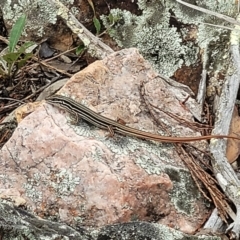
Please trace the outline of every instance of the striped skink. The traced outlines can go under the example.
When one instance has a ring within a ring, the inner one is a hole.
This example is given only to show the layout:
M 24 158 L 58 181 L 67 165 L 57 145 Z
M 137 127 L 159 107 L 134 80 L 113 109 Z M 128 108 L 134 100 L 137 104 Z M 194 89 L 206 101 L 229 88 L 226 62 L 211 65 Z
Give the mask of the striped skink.
M 161 142 L 174 143 L 180 143 L 196 141 L 205 140 L 215 138 L 219 139 L 226 138 L 235 139 L 240 140 L 240 138 L 227 135 L 211 135 L 191 137 L 177 137 L 163 136 L 146 132 L 129 127 L 119 123 L 106 117 L 102 116 L 83 105 L 75 101 L 70 98 L 59 95 L 54 95 L 47 98 L 46 101 L 51 104 L 59 107 L 75 115 L 80 117 L 86 121 L 102 129 L 108 130 L 111 136 L 113 136 L 115 132 L 122 135 L 126 135 L 148 140 L 152 140 Z

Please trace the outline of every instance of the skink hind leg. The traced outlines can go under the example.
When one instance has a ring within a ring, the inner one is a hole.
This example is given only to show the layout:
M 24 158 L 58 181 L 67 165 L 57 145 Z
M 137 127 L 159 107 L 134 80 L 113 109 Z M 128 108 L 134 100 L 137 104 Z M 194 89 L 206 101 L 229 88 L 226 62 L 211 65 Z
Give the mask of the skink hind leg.
M 107 137 L 111 137 L 111 139 L 114 135 L 115 134 L 113 129 L 111 125 L 108 125 L 108 129 L 109 133 L 108 132 Z

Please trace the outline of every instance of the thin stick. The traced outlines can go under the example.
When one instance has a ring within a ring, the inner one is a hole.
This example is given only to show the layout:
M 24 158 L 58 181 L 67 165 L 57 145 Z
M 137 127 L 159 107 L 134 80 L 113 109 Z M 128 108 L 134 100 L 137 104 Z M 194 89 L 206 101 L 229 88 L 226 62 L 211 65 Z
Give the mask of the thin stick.
M 181 0 L 175 0 L 178 2 L 193 9 L 203 12 L 207 14 L 212 15 L 224 20 L 233 24 L 238 25 L 240 26 L 240 22 L 235 20 L 235 19 L 225 15 L 215 12 L 212 11 L 204 8 L 193 5 L 194 4 L 187 3 Z

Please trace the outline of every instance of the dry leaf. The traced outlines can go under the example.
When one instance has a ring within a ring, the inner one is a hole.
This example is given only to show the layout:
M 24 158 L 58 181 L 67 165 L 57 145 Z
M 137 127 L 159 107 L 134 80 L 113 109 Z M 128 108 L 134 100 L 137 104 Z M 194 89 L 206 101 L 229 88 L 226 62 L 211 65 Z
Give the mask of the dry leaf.
M 227 146 L 227 150 L 226 155 L 229 162 L 229 163 L 233 163 L 238 157 L 240 152 L 240 140 L 230 139 L 228 139 Z M 235 106 L 232 118 L 232 120 L 230 128 L 230 135 L 233 136 L 240 137 L 240 117 L 239 117 L 237 108 Z

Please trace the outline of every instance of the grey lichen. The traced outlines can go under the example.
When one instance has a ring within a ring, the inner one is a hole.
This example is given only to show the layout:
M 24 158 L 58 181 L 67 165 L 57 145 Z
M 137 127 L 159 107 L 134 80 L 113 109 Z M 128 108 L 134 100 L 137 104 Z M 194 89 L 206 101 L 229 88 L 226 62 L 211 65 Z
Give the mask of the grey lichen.
M 23 189 L 24 188 L 26 192 L 26 196 L 30 198 L 31 200 L 35 202 L 39 202 L 42 201 L 42 192 L 38 190 L 39 180 L 40 182 L 41 176 L 38 174 L 34 174 L 32 178 L 28 178 L 28 182 L 23 185 Z
M 196 203 L 196 199 L 201 197 L 201 195 L 191 177 L 189 174 L 189 172 L 183 169 L 176 168 L 167 166 L 165 169 L 165 171 L 173 182 L 173 186 L 174 186 L 171 192 L 171 201 L 174 205 L 176 209 L 180 212 L 189 215 L 187 216 L 194 214 L 194 209 L 193 205 Z
M 155 68 L 159 70 L 162 74 L 167 75 L 171 75 L 184 63 L 184 59 L 182 58 L 185 54 L 185 48 L 182 44 L 180 37 L 175 28 L 170 28 L 170 29 L 162 24 L 158 24 L 153 27 L 149 26 L 150 27 L 143 27 L 141 32 L 140 30 L 135 37 L 135 46 L 140 49 L 142 54 L 148 59 L 149 59 Z
M 50 185 L 54 188 L 59 197 L 67 196 L 71 195 L 74 191 L 77 185 L 79 185 L 80 181 L 80 177 L 77 176 L 69 170 L 65 169 L 61 169 L 61 171 L 55 173 L 55 177 L 54 181 L 50 181 Z

